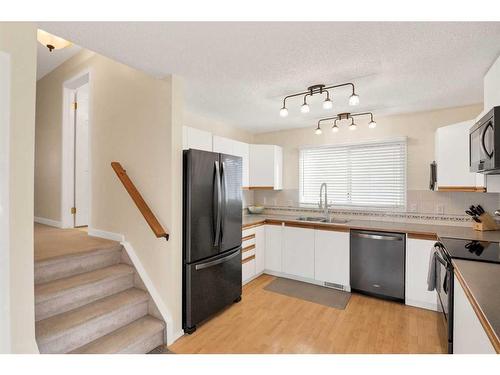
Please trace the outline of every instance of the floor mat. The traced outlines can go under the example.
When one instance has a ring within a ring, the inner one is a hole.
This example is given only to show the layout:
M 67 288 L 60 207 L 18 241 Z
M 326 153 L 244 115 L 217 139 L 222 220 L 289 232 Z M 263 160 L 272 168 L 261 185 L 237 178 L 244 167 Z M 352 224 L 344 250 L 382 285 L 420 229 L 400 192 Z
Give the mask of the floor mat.
M 351 293 L 316 285 L 294 280 L 283 278 L 276 278 L 264 288 L 265 290 L 304 300 L 315 303 L 344 310 L 350 298 Z

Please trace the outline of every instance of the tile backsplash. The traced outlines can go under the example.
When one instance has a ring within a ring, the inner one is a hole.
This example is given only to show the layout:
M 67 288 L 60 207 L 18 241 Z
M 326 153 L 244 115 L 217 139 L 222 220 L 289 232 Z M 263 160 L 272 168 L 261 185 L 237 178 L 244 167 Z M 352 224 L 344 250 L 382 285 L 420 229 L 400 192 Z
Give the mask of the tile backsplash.
M 480 193 L 458 192 L 437 192 L 425 190 L 408 190 L 406 212 L 410 213 L 440 215 L 465 215 L 465 210 L 471 205 L 475 205 L 480 204 L 487 211 L 492 213 L 500 207 L 500 193 Z M 281 207 L 299 207 L 299 189 L 286 189 L 281 191 L 259 190 L 255 190 L 252 199 L 254 203 L 266 206 Z

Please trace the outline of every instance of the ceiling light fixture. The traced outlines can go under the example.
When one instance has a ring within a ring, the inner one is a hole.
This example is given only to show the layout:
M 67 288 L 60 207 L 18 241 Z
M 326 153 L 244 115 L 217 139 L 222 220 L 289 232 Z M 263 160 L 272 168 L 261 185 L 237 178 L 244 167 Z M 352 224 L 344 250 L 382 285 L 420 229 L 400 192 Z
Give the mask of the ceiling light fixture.
M 328 90 L 327 92 L 327 96 L 322 105 L 324 110 L 332 109 L 333 107 L 333 103 L 330 99 Z
M 306 101 L 307 94 L 305 97 L 304 95 L 304 100 L 303 104 L 300 109 L 301 113 L 306 113 L 310 112 L 310 108 Z
M 370 121 L 368 127 L 372 129 L 376 127 L 376 123 L 374 119 L 373 113 L 369 112 L 363 112 L 361 113 L 340 113 L 333 117 L 323 118 L 318 120 L 316 129 L 314 134 L 322 134 L 320 126 L 322 122 L 334 120 L 334 122 L 331 130 L 335 133 L 339 131 L 340 129 L 337 123 L 343 120 L 351 120 L 349 127 L 350 130 L 357 130 L 357 125 L 354 121 L 354 117 L 363 116 L 370 116 Z M 319 128 L 320 132 L 317 132 Z
M 339 126 L 338 128 L 337 123 L 338 119 L 335 119 L 334 121 L 334 125 L 332 127 L 332 131 L 333 133 L 337 133 L 339 130 Z
M 304 96 L 304 102 L 300 109 L 302 113 L 308 113 L 310 110 L 309 106 L 306 101 L 307 96 L 313 96 L 317 94 L 322 94 L 326 93 L 326 97 L 322 104 L 323 108 L 327 110 L 333 108 L 333 103 L 330 98 L 330 93 L 328 90 L 349 86 L 352 88 L 352 93 L 348 101 L 350 105 L 359 105 L 359 96 L 355 92 L 355 87 L 353 83 L 344 83 L 342 84 L 326 86 L 325 84 L 318 84 L 308 87 L 306 91 L 288 95 L 283 99 L 283 105 L 280 111 L 280 116 L 285 118 L 288 114 L 288 110 L 286 106 L 286 101 L 291 98 L 300 96 Z
M 316 129 L 315 130 L 315 134 L 317 135 L 321 135 L 322 133 L 322 131 L 319 125 L 318 125 Z
M 51 53 L 54 49 L 62 49 L 68 47 L 72 45 L 72 43 L 64 39 L 57 36 L 51 34 L 43 30 L 39 29 L 37 31 L 37 39 L 40 43 L 48 48 Z
M 280 116 L 283 117 L 287 117 L 288 115 L 288 109 L 286 108 L 281 108 L 280 112 Z

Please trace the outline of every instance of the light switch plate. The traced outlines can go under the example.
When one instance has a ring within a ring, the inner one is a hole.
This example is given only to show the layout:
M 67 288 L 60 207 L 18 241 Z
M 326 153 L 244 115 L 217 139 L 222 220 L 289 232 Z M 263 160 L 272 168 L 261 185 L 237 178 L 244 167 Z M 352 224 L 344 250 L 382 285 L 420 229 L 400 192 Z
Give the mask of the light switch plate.
M 417 212 L 417 204 L 415 203 L 411 203 L 409 209 L 410 212 Z

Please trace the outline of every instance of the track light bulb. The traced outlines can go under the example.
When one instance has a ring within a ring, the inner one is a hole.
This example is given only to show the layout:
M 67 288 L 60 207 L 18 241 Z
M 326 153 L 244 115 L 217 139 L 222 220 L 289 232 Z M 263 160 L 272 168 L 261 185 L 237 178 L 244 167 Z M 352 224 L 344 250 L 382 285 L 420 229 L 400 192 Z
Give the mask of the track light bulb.
M 349 101 L 349 105 L 354 106 L 359 104 L 359 96 L 354 93 L 350 96 Z
M 322 131 L 320 127 L 318 126 L 315 131 L 316 136 L 317 135 L 321 135 L 322 133 Z
M 306 103 L 304 103 L 301 107 L 300 109 L 301 113 L 308 113 L 310 112 L 310 108 L 308 104 Z
M 332 132 L 335 133 L 337 133 L 339 130 L 339 128 L 335 123 L 332 128 Z
M 322 107 L 323 105 L 323 109 L 328 110 L 328 109 L 332 109 L 333 107 L 333 102 L 328 98 L 326 98 L 323 102 Z
M 353 131 L 357 129 L 357 125 L 353 122 L 349 125 L 349 130 Z
M 280 116 L 283 117 L 287 117 L 288 115 L 288 109 L 285 107 L 284 107 L 280 109 Z
M 370 129 L 371 128 L 372 129 L 376 127 L 377 124 L 376 123 L 374 120 L 371 120 L 368 125 Z

